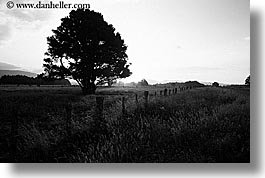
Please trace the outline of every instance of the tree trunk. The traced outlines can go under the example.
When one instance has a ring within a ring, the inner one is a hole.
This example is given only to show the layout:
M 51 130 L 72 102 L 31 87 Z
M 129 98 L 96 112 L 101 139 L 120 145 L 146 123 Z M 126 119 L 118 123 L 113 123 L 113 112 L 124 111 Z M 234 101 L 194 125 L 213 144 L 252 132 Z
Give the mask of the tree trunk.
M 95 94 L 96 89 L 96 85 L 94 83 L 90 83 L 85 86 L 81 87 L 82 91 L 84 95 L 88 95 Z

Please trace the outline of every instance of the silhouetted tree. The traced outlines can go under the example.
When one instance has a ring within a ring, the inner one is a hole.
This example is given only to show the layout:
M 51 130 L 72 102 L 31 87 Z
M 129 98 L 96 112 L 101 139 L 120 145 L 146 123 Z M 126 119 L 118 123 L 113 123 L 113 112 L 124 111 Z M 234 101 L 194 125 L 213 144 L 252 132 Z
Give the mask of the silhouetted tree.
M 219 87 L 219 83 L 218 82 L 214 82 L 212 85 L 212 86 L 217 87 Z
M 250 86 L 250 75 L 246 78 L 245 82 L 245 86 L 246 85 Z
M 47 38 L 48 44 L 49 45 L 48 50 L 45 54 L 49 57 L 44 60 L 45 64 L 43 65 L 46 74 L 51 78 L 63 78 L 67 77 L 72 78 L 77 81 L 81 88 L 82 88 L 83 94 L 94 94 L 97 86 L 106 83 L 111 80 L 113 81 L 119 78 L 125 78 L 131 75 L 129 68 L 129 64 L 127 63 L 128 57 L 126 53 L 127 47 L 124 42 L 119 33 L 115 32 L 115 28 L 110 24 L 105 21 L 102 14 L 86 9 L 78 9 L 70 12 L 69 16 L 61 19 L 61 25 L 56 30 L 52 30 L 54 34 Z

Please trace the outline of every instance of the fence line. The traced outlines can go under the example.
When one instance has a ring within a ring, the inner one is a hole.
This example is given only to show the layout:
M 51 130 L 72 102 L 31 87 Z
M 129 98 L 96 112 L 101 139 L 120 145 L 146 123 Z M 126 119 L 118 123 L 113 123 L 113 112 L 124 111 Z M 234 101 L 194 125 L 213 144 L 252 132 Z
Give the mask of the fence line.
M 159 90 L 160 96 L 173 96 L 173 95 L 178 93 L 178 91 L 179 89 L 179 92 L 184 91 L 190 89 L 192 89 L 192 87 L 181 87 L 177 88 L 169 89 L 165 88 L 164 90 Z M 103 113 L 104 107 L 103 109 L 104 101 L 104 97 L 100 96 L 101 97 L 96 97 L 96 115 L 97 119 L 102 119 L 104 118 Z M 121 110 L 122 118 L 126 113 L 126 101 L 125 96 L 122 96 L 121 99 Z M 144 108 L 147 108 L 148 106 L 149 99 L 150 95 L 149 91 L 145 91 L 143 92 L 144 104 Z M 139 96 L 136 92 L 135 95 L 135 102 L 137 109 L 139 105 Z M 157 96 L 157 92 L 155 90 L 153 96 L 155 97 Z M 72 120 L 68 118 L 67 121 Z
M 16 107 L 13 112 L 14 116 L 12 122 L 11 129 L 12 139 L 12 143 L 11 147 L 13 154 L 13 158 L 15 162 L 16 158 L 16 153 L 18 129 L 19 125 L 18 120 L 18 110 Z M 96 99 L 96 104 L 95 115 L 96 121 L 95 119 L 96 124 L 100 124 L 104 119 L 103 110 L 104 112 L 104 97 L 102 96 L 97 96 Z M 65 124 L 66 132 L 71 135 L 72 119 L 72 115 L 73 107 L 71 103 L 67 103 L 65 107 L 66 117 Z M 158 93 L 160 93 L 160 96 L 172 96 L 177 93 L 179 89 L 179 93 L 180 92 L 185 90 L 192 89 L 192 87 L 178 87 L 180 88 L 169 89 L 165 88 L 164 90 L 160 90 Z M 148 103 L 150 95 L 149 91 L 145 91 L 143 92 L 144 100 L 144 106 L 145 110 L 148 106 Z M 125 96 L 121 97 L 122 116 L 126 115 L 126 101 Z M 139 105 L 139 98 L 137 93 L 135 93 L 135 102 L 137 109 Z M 157 92 L 158 91 L 154 91 L 154 96 L 157 97 Z
M 11 146 L 12 158 L 15 163 L 17 160 L 17 141 L 19 125 L 19 112 L 18 108 L 13 108 L 13 113 L 11 129 L 11 136 L 12 142 L 10 146 Z M 104 109 L 104 97 L 102 96 L 96 96 L 96 101 L 95 118 L 96 127 L 102 128 L 102 123 L 104 124 L 106 120 L 105 121 L 103 113 Z M 160 93 L 160 97 L 165 96 L 165 97 L 172 96 L 177 93 L 180 92 L 190 89 L 194 88 L 192 87 L 179 87 L 177 88 L 173 88 L 169 89 L 165 88 L 164 90 L 154 91 L 154 96 L 157 97 L 159 92 Z M 73 107 L 71 103 L 65 105 L 65 109 L 66 117 L 65 124 L 66 132 L 71 135 L 72 121 L 72 117 Z M 145 91 L 143 92 L 144 100 L 144 108 L 146 109 L 148 106 L 150 96 L 150 92 L 149 91 Z M 122 117 L 126 114 L 126 101 L 125 96 L 121 96 Z M 135 95 L 135 102 L 137 109 L 139 105 L 139 96 L 136 92 Z

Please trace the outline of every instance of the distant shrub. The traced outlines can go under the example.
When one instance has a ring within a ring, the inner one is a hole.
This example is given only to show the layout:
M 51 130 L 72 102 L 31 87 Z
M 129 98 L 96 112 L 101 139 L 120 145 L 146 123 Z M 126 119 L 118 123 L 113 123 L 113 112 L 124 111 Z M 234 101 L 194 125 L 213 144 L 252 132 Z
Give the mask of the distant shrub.
M 245 82 L 245 86 L 246 85 L 250 86 L 250 75 L 246 78 Z
M 217 82 L 215 82 L 211 85 L 214 87 L 219 87 L 219 83 Z
M 139 81 L 137 85 L 140 86 L 148 86 L 149 85 L 147 81 L 144 79 L 143 78 L 140 82 Z

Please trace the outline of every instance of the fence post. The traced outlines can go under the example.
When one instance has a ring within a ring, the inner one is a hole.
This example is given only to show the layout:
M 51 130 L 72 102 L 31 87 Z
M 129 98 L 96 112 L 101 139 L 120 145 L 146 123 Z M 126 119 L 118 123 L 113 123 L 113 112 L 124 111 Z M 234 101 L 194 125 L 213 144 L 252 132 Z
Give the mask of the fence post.
M 98 118 L 99 119 L 103 119 L 103 109 L 104 97 L 96 97 L 96 115 Z
M 167 96 L 167 89 L 164 89 L 164 96 Z
M 71 134 L 71 126 L 72 112 L 72 104 L 70 103 L 68 103 L 65 108 L 66 112 L 66 130 L 68 134 Z
M 125 97 L 123 95 L 122 100 L 122 115 L 124 116 L 126 111 L 125 108 Z
M 11 133 L 12 134 L 11 139 L 12 139 L 11 148 L 12 156 L 11 156 L 13 160 L 12 160 L 14 163 L 17 162 L 17 145 L 18 129 L 18 110 L 17 108 L 13 108 L 12 117 Z
M 138 107 L 138 97 L 137 93 L 135 93 L 135 98 L 136 104 Z
M 148 91 L 144 91 L 144 101 L 145 109 L 147 107 L 148 103 L 148 98 L 149 92 Z
M 96 97 L 96 111 L 94 119 L 94 124 L 93 124 L 95 133 L 100 134 L 108 134 L 108 128 L 106 120 L 105 121 L 103 113 L 104 105 L 104 97 L 100 96 L 102 97 Z

